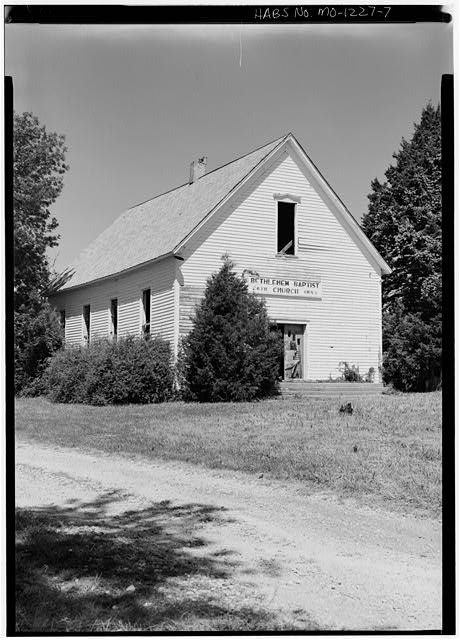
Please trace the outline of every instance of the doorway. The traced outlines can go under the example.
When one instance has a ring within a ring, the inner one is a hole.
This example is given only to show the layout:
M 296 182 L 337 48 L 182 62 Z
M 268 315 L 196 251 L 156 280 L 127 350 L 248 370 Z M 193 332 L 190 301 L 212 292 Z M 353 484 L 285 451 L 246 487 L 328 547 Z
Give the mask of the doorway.
M 303 379 L 304 373 L 304 346 L 305 326 L 296 324 L 284 324 L 279 326 L 283 333 L 284 354 L 281 373 L 284 380 Z

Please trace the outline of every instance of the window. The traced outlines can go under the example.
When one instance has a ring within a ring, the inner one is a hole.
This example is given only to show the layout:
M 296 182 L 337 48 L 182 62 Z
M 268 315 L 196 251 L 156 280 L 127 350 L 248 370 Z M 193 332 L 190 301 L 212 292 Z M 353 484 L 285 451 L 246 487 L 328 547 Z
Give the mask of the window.
M 150 334 L 150 319 L 151 297 L 151 292 L 150 288 L 142 291 L 142 308 L 143 314 L 142 329 L 144 334 Z
M 60 310 L 60 324 L 64 337 L 65 335 L 65 328 L 66 318 L 66 314 L 65 310 Z
M 110 303 L 110 332 L 111 336 L 115 339 L 117 338 L 118 314 L 118 299 L 112 299 Z
M 84 339 L 89 346 L 90 340 L 90 305 L 85 305 L 83 308 L 83 335 Z
M 295 255 L 295 203 L 278 201 L 277 224 L 277 253 L 280 255 Z

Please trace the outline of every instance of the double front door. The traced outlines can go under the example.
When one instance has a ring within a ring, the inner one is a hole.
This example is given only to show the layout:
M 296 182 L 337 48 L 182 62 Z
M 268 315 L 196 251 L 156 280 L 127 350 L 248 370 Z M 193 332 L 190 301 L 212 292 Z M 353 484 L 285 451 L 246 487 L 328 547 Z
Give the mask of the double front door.
M 284 345 L 283 372 L 283 377 L 285 380 L 294 379 L 302 379 L 304 374 L 303 367 L 304 369 L 304 325 L 289 324 L 282 325 Z

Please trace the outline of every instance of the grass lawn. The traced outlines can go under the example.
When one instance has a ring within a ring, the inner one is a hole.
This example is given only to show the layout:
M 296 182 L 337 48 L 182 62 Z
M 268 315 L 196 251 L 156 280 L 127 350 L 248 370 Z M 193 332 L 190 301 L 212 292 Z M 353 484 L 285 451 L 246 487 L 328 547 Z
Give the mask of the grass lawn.
M 388 395 L 361 398 L 353 401 L 355 409 L 352 415 L 339 413 L 340 399 L 291 400 L 282 399 L 253 403 L 229 404 L 168 403 L 159 405 L 101 407 L 53 404 L 44 399 L 19 399 L 16 404 L 16 433 L 23 438 L 47 444 L 164 459 L 181 460 L 214 468 L 232 469 L 282 479 L 292 479 L 369 501 L 377 498 L 386 502 L 387 507 L 408 510 L 424 510 L 435 516 L 441 514 L 441 392 L 422 394 Z

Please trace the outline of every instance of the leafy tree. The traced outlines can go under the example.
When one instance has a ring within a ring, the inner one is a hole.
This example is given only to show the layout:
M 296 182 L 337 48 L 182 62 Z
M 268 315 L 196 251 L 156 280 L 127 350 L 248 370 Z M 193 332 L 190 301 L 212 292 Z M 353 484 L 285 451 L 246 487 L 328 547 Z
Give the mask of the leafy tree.
M 245 282 L 233 272 L 233 264 L 226 258 L 220 271 L 209 278 L 204 297 L 196 312 L 192 329 L 183 344 L 184 357 L 183 370 L 185 385 L 184 394 L 187 399 L 203 401 L 249 401 L 275 394 L 278 390 L 279 362 L 283 352 L 282 336 L 268 318 L 264 301 L 249 293 Z
M 30 113 L 14 114 L 13 152 L 14 255 L 15 299 L 15 310 L 28 303 L 31 295 L 43 290 L 48 283 L 50 271 L 46 255 L 47 248 L 56 246 L 59 237 L 56 233 L 58 222 L 50 213 L 49 209 L 63 189 L 63 175 L 69 167 L 65 163 L 65 154 L 67 150 L 64 144 L 64 136 L 51 132 L 47 132 L 45 126 L 41 126 L 37 117 Z
M 368 213 L 363 217 L 362 228 L 393 270 L 384 278 L 382 287 L 384 319 L 384 377 L 398 388 L 408 390 L 421 390 L 425 388 L 425 381 L 439 375 L 441 363 L 442 246 L 441 194 L 441 125 L 440 108 L 428 103 L 410 141 L 402 140 L 400 150 L 392 156 L 397 161 L 385 171 L 386 180 L 382 183 L 375 179 L 372 183 Z M 409 362 L 414 374 L 408 371 Z M 414 338 L 418 336 L 420 348 Z M 410 326 L 415 330 L 411 336 Z
M 49 209 L 61 192 L 63 185 L 63 175 L 68 168 L 65 162 L 64 136 L 47 131 L 32 113 L 14 114 L 13 127 L 13 218 L 14 240 L 14 319 L 15 341 L 15 391 L 38 390 L 38 386 L 33 381 L 39 377 L 48 358 L 63 343 L 58 319 L 46 299 L 50 283 L 56 282 L 56 275 L 51 273 L 46 254 L 47 249 L 57 245 L 58 237 L 56 233 L 57 221 L 51 214 Z

